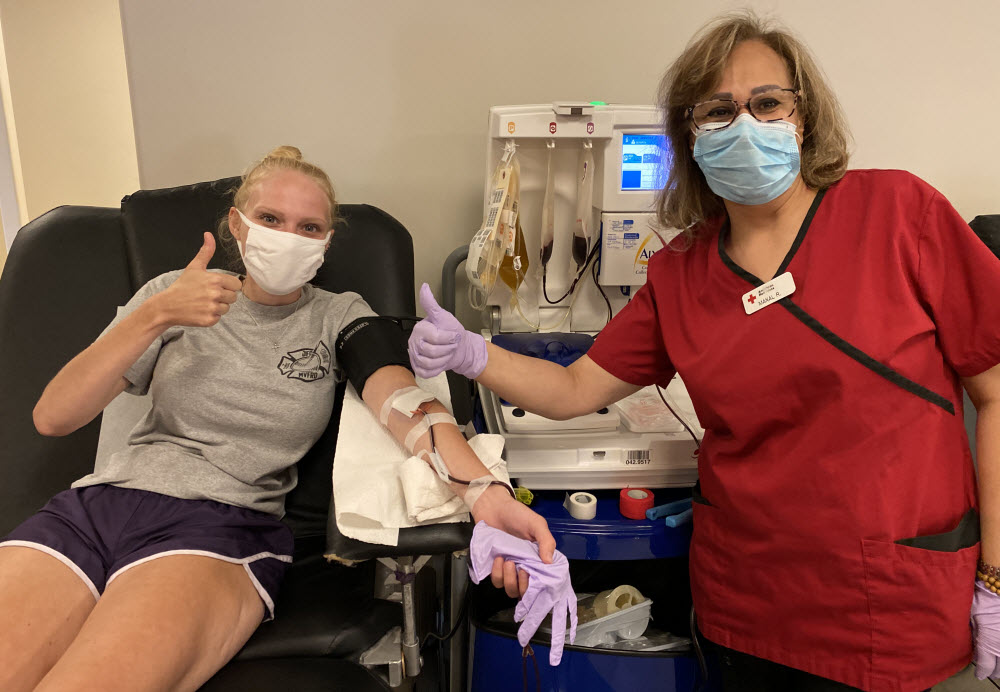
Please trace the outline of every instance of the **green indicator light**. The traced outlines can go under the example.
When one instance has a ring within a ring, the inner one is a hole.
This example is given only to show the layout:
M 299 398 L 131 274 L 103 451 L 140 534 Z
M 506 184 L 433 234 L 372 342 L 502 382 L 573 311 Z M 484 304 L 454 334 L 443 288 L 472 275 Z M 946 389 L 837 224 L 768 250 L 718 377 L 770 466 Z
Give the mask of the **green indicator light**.
M 592 101 L 591 100 L 590 105 L 607 105 L 607 103 L 603 101 Z

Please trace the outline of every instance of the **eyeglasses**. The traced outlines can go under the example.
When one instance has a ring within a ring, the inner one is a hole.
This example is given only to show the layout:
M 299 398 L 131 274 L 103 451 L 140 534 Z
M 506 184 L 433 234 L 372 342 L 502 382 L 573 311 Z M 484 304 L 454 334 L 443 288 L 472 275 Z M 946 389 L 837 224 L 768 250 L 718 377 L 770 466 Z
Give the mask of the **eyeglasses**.
M 686 113 L 698 130 L 722 129 L 732 124 L 744 106 L 754 118 L 762 122 L 770 122 L 789 118 L 795 111 L 800 92 L 796 89 L 772 89 L 755 95 L 743 104 L 734 100 L 717 99 L 701 102 L 689 107 Z

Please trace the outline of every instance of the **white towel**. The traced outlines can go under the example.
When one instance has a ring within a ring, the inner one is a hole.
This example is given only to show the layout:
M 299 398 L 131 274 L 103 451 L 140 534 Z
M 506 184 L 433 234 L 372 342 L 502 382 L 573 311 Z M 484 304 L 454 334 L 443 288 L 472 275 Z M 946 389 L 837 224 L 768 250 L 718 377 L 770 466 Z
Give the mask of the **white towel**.
M 468 514 L 463 502 L 452 493 L 423 460 L 409 456 L 405 449 L 378 420 L 348 383 L 341 415 L 333 472 L 333 488 L 338 528 L 345 536 L 370 543 L 398 545 L 398 529 L 429 523 L 467 521 Z M 506 465 L 500 458 L 504 439 L 498 435 L 479 435 L 470 440 L 470 445 L 487 467 L 501 480 L 507 481 Z M 417 379 L 417 384 L 432 393 L 450 410 L 450 400 L 446 376 L 442 374 L 430 380 Z
M 408 516 L 416 524 L 446 521 L 448 516 L 461 516 L 465 521 L 469 515 L 462 499 L 455 495 L 447 483 L 443 482 L 425 460 L 415 456 L 411 456 L 403 462 L 399 472 Z M 505 438 L 499 435 L 481 434 L 472 438 L 469 442 L 472 449 L 487 468 L 495 477 L 509 484 L 509 477 L 506 470 L 506 463 L 501 458 Z

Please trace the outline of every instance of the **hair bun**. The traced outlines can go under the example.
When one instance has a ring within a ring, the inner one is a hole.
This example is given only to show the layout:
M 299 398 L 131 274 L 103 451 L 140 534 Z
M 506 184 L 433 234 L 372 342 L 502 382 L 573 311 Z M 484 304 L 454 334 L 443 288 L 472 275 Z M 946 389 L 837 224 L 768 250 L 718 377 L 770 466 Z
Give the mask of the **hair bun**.
M 276 148 L 269 152 L 265 158 L 288 158 L 301 161 L 303 158 L 301 151 L 296 147 L 288 145 L 284 145 Z

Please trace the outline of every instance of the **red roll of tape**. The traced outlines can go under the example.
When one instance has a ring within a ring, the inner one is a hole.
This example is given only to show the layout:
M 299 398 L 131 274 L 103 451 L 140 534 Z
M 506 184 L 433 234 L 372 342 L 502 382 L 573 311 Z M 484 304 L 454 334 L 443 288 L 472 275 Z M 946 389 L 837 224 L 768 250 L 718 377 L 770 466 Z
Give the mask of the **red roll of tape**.
M 654 499 L 652 491 L 644 488 L 626 488 L 621 490 L 620 497 L 620 513 L 627 518 L 634 519 L 644 519 L 646 510 L 654 507 Z

